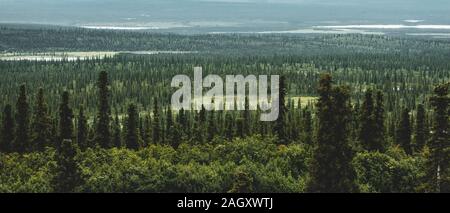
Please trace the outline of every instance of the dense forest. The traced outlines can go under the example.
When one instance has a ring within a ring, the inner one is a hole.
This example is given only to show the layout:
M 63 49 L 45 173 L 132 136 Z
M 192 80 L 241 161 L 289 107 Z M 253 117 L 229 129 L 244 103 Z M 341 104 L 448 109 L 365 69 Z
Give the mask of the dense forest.
M 42 28 L 0 25 L 0 106 L 2 110 L 0 129 L 0 192 L 450 192 L 450 145 L 449 130 L 450 40 L 370 35 L 283 35 L 279 34 L 257 35 L 238 34 L 224 35 L 190 35 L 94 30 L 71 28 Z M 242 111 L 177 111 L 170 108 L 170 98 L 175 89 L 170 87 L 172 77 L 179 74 L 193 75 L 194 66 L 202 66 L 205 74 L 281 75 L 280 94 L 281 105 L 279 119 L 273 122 L 259 122 L 260 111 L 250 111 L 246 100 L 246 109 Z M 67 60 L 34 61 L 26 60 L 13 61 L 1 60 L 1 54 L 29 54 L 79 51 L 121 51 L 115 56 L 85 58 L 71 61 Z M 193 51 L 185 54 L 131 54 L 126 51 Z

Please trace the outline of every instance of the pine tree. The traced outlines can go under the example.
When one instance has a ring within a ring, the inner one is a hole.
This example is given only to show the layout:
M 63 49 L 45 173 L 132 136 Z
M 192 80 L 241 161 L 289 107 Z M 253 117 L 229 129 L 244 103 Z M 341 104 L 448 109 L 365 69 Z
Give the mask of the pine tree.
M 246 136 L 251 135 L 251 127 L 252 129 L 251 122 L 251 118 L 249 106 L 249 99 L 246 95 L 245 100 L 245 106 L 242 117 L 243 117 L 243 136 Z
M 59 115 L 54 115 L 50 117 L 51 121 L 51 128 L 50 133 L 51 131 L 51 137 L 50 142 L 51 140 L 52 147 L 57 148 L 57 144 L 59 144 L 59 122 L 57 118 L 55 118 Z
M 116 147 L 122 147 L 122 140 L 121 129 L 120 120 L 116 109 L 115 114 L 115 115 L 113 127 L 113 146 Z
M 70 106 L 69 105 L 69 93 L 68 91 L 64 91 L 62 95 L 62 98 L 61 103 L 59 109 L 59 137 L 61 141 L 65 139 L 67 139 L 72 140 L 73 136 L 73 112 Z
M 311 112 L 308 107 L 304 108 L 302 115 L 303 117 L 302 122 L 303 120 L 302 128 L 303 126 L 303 140 L 302 140 L 304 143 L 312 145 L 313 128 L 312 125 L 313 125 Z
M 145 117 L 144 123 L 145 121 L 145 132 L 144 130 L 145 136 L 143 137 L 144 145 L 145 146 L 146 146 L 151 143 L 153 135 L 152 134 L 152 122 L 150 114 Z
M 125 141 L 127 148 L 137 150 L 140 146 L 140 140 L 138 126 L 139 116 L 135 105 L 134 104 L 130 104 L 128 108 L 128 114 L 126 122 L 126 130 Z
M 203 144 L 203 143 L 205 139 L 205 134 L 206 114 L 206 110 L 203 105 L 202 105 L 201 109 L 197 115 L 196 118 L 194 130 L 193 141 L 194 143 Z
M 106 71 L 100 72 L 97 84 L 98 88 L 99 98 L 98 113 L 97 117 L 96 140 L 97 144 L 104 148 L 108 148 L 111 147 L 110 130 L 110 117 L 111 111 L 109 101 L 110 96 L 108 79 L 108 75 Z
M 15 127 L 15 122 L 13 117 L 12 106 L 8 103 L 4 108 L 3 113 L 3 117 L 1 129 L 1 133 L 0 133 L 2 137 L 0 143 L 0 152 L 4 152 L 7 153 L 12 151 L 14 137 Z
M 279 114 L 278 118 L 275 123 L 274 131 L 278 137 L 280 145 L 281 144 L 285 144 L 288 142 L 286 132 L 286 116 L 287 112 L 286 103 L 287 87 L 286 80 L 284 75 L 282 75 L 281 77 L 280 75 L 279 90 Z
M 44 147 L 52 145 L 51 137 L 52 135 L 51 128 L 52 130 L 52 123 L 50 117 L 48 113 L 47 103 L 45 102 L 44 93 L 44 89 L 39 88 L 38 93 L 36 99 L 36 105 L 34 109 L 34 117 L 32 125 L 32 133 L 31 137 L 34 150 L 43 151 Z
M 76 159 L 77 152 L 79 151 L 78 146 L 69 139 L 66 139 L 61 142 L 60 148 L 58 151 L 56 156 L 58 168 L 57 175 L 54 177 L 53 182 L 55 186 L 55 191 L 61 193 L 66 193 L 75 192 L 77 187 L 82 184 L 82 180 L 80 171 L 77 164 Z
M 179 122 L 180 117 L 173 121 L 172 115 L 166 117 L 168 118 L 166 119 L 171 121 L 168 125 L 169 129 L 167 133 L 168 135 L 169 142 L 172 147 L 177 148 L 181 142 L 182 138 L 182 129 L 185 128 L 181 126 Z M 171 108 L 169 105 L 167 112 L 168 113 L 172 114 Z
M 375 109 L 373 99 L 373 93 L 371 89 L 367 90 L 365 94 L 365 98 L 362 105 L 360 109 L 360 122 L 359 120 L 360 125 L 359 140 L 365 149 L 370 151 L 374 151 L 378 150 L 378 144 L 376 144 L 375 131 L 376 126 L 375 121 L 375 112 L 374 114 Z
M 172 141 L 173 139 L 172 135 L 174 126 L 173 115 L 172 111 L 170 106 L 168 106 L 166 110 L 166 126 L 165 137 L 167 141 L 170 145 L 173 145 L 174 141 Z
M 419 104 L 417 107 L 416 123 L 415 128 L 415 147 L 417 151 L 421 151 L 426 143 L 427 134 L 428 130 L 426 123 L 426 118 L 424 105 L 423 104 Z
M 216 135 L 218 131 L 217 125 L 216 125 L 217 123 L 215 115 L 215 111 L 210 111 L 209 114 L 207 124 L 207 139 L 208 141 L 212 141 Z
M 411 133 L 411 127 L 410 116 L 409 114 L 410 112 L 408 108 L 404 108 L 402 111 L 401 117 L 397 127 L 396 134 L 396 141 L 405 151 L 408 155 L 412 154 Z
M 152 122 L 153 120 L 152 127 L 152 137 L 153 143 L 161 143 L 161 126 L 160 119 L 159 108 L 157 99 L 155 99 L 154 102 L 153 113 L 153 117 Z
M 17 127 L 16 132 L 16 136 L 13 151 L 16 151 L 20 153 L 23 153 L 27 151 L 32 151 L 31 148 L 29 141 L 29 127 L 30 123 L 29 118 L 29 104 L 27 100 L 27 97 L 26 88 L 24 84 L 20 86 L 20 91 L 16 106 L 17 112 L 16 117 Z
M 183 108 L 181 108 L 178 113 L 177 118 L 177 122 L 181 128 L 181 137 L 186 137 L 189 135 L 189 131 L 190 125 L 189 127 L 188 122 L 186 114 Z
M 230 113 L 226 113 L 225 120 L 225 138 L 230 141 L 233 139 L 234 133 L 233 119 L 231 114 Z
M 242 117 L 238 117 L 236 120 L 236 136 L 240 138 L 244 138 L 245 136 L 244 128 L 245 122 L 243 118 Z
M 77 135 L 77 143 L 81 150 L 84 150 L 88 148 L 89 147 L 88 142 L 88 130 L 87 119 L 84 113 L 84 108 L 81 106 L 80 105 L 78 116 Z
M 430 186 L 432 192 L 437 192 L 450 193 L 450 155 L 449 110 L 450 99 L 448 91 L 449 89 L 450 83 L 437 86 L 434 90 L 434 96 L 430 99 L 434 112 L 434 123 L 433 125 L 431 139 L 428 144 L 430 151 L 427 164 L 428 183 Z
M 348 137 L 348 127 L 350 120 L 350 116 L 351 110 L 349 102 L 349 95 L 348 88 L 344 87 L 333 88 L 331 76 L 327 74 L 323 74 L 320 79 L 318 92 L 320 97 L 317 103 L 318 119 L 318 129 L 316 141 L 316 147 L 314 150 L 313 157 L 310 169 L 310 179 L 307 185 L 307 191 L 312 192 L 356 192 L 358 189 L 355 181 L 356 177 L 356 173 L 351 163 L 354 154 L 349 144 Z
M 385 116 L 384 113 L 385 113 L 384 106 L 384 99 L 382 91 L 378 91 L 376 95 L 376 103 L 374 113 L 374 142 L 373 146 L 371 150 L 383 151 L 385 150 L 386 138 Z

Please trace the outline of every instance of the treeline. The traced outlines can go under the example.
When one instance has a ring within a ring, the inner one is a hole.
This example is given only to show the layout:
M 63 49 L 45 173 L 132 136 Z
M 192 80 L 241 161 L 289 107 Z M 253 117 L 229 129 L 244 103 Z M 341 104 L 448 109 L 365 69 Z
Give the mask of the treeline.
M 84 159 L 83 155 L 93 152 L 114 152 L 125 149 L 138 151 L 165 147 L 173 151 L 190 146 L 203 148 L 199 152 L 215 149 L 227 149 L 228 144 L 246 138 L 256 144 L 267 142 L 269 146 L 274 146 L 278 149 L 301 149 L 296 151 L 311 153 L 289 161 L 299 160 L 304 170 L 295 172 L 298 165 L 291 162 L 283 172 L 283 181 L 290 177 L 291 181 L 296 180 L 289 190 L 313 192 L 357 192 L 371 189 L 373 180 L 361 180 L 361 172 L 377 168 L 367 166 L 382 166 L 384 160 L 390 160 L 393 151 L 401 159 L 409 159 L 409 166 L 417 169 L 410 180 L 414 182 L 397 191 L 449 192 L 450 188 L 449 175 L 450 150 L 449 127 L 449 83 L 437 86 L 429 100 L 431 108 L 426 110 L 423 105 L 419 105 L 413 114 L 408 108 L 403 108 L 400 118 L 390 127 L 385 117 L 384 96 L 382 92 L 368 89 L 361 105 L 353 104 L 350 100 L 350 89 L 345 86 L 333 86 L 330 74 L 321 75 L 318 88 L 319 98 L 316 103 L 303 107 L 294 107 L 294 102 L 286 100 L 287 90 L 286 78 L 282 77 L 280 84 L 280 100 L 285 100 L 281 106 L 279 119 L 274 122 L 258 122 L 258 112 L 249 111 L 247 101 L 246 110 L 237 112 L 211 111 L 184 111 L 172 112 L 171 108 L 160 106 L 157 98 L 153 100 L 152 112 L 142 112 L 133 102 L 128 105 L 126 116 L 119 116 L 116 111 L 111 109 L 110 101 L 114 94 L 110 92 L 107 72 L 99 73 L 97 84 L 97 109 L 96 116 L 90 120 L 84 113 L 83 106 L 78 107 L 76 114 L 69 103 L 69 92 L 63 92 L 60 101 L 58 118 L 53 118 L 49 115 L 44 90 L 40 88 L 36 94 L 36 102 L 32 108 L 24 85 L 20 87 L 18 99 L 15 108 L 7 104 L 4 109 L 1 136 L 1 153 L 18 153 L 26 156 L 56 150 L 54 172 L 50 186 L 57 191 L 73 191 L 79 190 L 86 178 L 83 174 L 89 167 L 85 168 L 80 165 L 93 159 Z M 219 191 L 251 191 L 249 187 L 254 178 L 262 178 L 238 173 L 231 189 L 214 186 Z M 361 161 L 370 160 L 380 160 L 382 165 L 371 163 L 354 166 L 355 156 Z M 246 155 L 260 155 L 254 152 L 269 150 L 254 150 L 249 146 Z M 211 157 L 202 159 L 192 158 L 197 162 L 211 163 Z M 238 159 L 242 157 L 237 149 L 230 153 Z M 7 162 L 11 156 L 15 158 L 16 154 L 1 155 Z M 294 188 L 298 182 L 300 178 L 303 183 L 303 188 Z M 7 166 L 1 169 L 7 172 L 11 169 Z M 378 172 L 390 172 L 387 167 Z M 370 182 L 368 186 L 360 182 Z M 100 165 L 89 162 L 95 167 Z M 278 156 L 279 160 L 288 160 Z M 362 156 L 373 158 L 368 160 Z M 227 165 L 227 161 L 220 164 Z M 258 192 L 258 186 L 254 186 Z M 281 188 L 275 191 L 285 190 Z
M 441 60 L 438 56 L 421 67 L 415 61 L 421 59 L 414 57 L 409 59 L 397 58 L 393 55 L 379 58 L 374 55 L 327 56 L 307 57 L 285 56 L 264 57 L 260 56 L 237 57 L 229 56 L 209 56 L 191 54 L 187 55 L 130 56 L 126 55 L 101 60 L 97 59 L 69 62 L 32 62 L 28 61 L 14 62 L 0 62 L 0 67 L 2 74 L 0 81 L 1 98 L 0 107 L 4 107 L 5 103 L 13 103 L 17 98 L 17 91 L 23 82 L 27 82 L 27 88 L 36 88 L 43 87 L 47 94 L 50 110 L 55 114 L 57 110 L 58 100 L 61 95 L 61 87 L 71 93 L 72 103 L 83 104 L 87 113 L 91 115 L 96 107 L 96 95 L 95 88 L 96 74 L 102 70 L 109 70 L 111 91 L 115 94 L 111 103 L 122 114 L 126 112 L 126 102 L 132 101 L 146 109 L 152 108 L 152 99 L 157 98 L 164 107 L 170 102 L 170 95 L 173 91 L 169 84 L 174 75 L 185 74 L 192 77 L 194 66 L 202 65 L 205 74 L 216 74 L 223 76 L 227 74 L 258 75 L 283 74 L 289 79 L 288 86 L 288 94 L 290 98 L 302 96 L 318 96 L 316 91 L 317 85 L 316 80 L 322 71 L 329 70 L 333 75 L 337 83 L 345 83 L 352 87 L 352 100 L 359 103 L 363 100 L 365 90 L 369 87 L 383 91 L 387 100 L 385 109 L 389 112 L 394 111 L 404 105 L 413 110 L 417 104 L 425 101 L 425 96 L 432 92 L 432 86 L 450 79 L 450 69 L 448 60 Z M 404 61 L 401 65 L 398 61 Z M 34 101 L 33 95 L 30 100 Z
M 350 34 L 346 35 L 306 34 L 293 35 L 279 34 L 209 34 L 187 35 L 166 33 L 144 32 L 135 32 L 115 30 L 101 30 L 70 27 L 15 25 L 2 24 L 0 28 L 0 52 L 43 52 L 66 51 L 124 51 L 157 50 L 171 50 L 208 52 L 209 54 L 246 55 L 266 55 L 270 56 L 283 54 L 306 55 L 317 55 L 325 53 L 332 55 L 342 55 L 354 53 L 390 54 L 419 55 L 425 57 L 433 55 L 441 55 L 448 58 L 450 45 L 445 39 L 425 39 L 412 37 L 367 35 Z

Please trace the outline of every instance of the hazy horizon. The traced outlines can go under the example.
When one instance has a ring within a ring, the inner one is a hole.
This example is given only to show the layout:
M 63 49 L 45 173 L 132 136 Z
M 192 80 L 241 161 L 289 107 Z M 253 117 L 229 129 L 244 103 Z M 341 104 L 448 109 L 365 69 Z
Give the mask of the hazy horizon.
M 450 2 L 443 0 L 433 0 L 429 1 L 413 0 L 345 0 L 337 2 L 330 0 L 136 0 L 132 1 L 110 0 L 0 0 L 0 23 L 17 23 L 46 24 L 70 26 L 101 27 L 105 28 L 162 30 L 177 29 L 187 30 L 192 29 L 208 29 L 212 31 L 277 31 L 296 30 L 306 27 L 321 25 L 378 25 L 387 24 L 392 25 L 420 23 L 426 25 L 450 25 L 450 19 L 448 12 L 450 8 Z

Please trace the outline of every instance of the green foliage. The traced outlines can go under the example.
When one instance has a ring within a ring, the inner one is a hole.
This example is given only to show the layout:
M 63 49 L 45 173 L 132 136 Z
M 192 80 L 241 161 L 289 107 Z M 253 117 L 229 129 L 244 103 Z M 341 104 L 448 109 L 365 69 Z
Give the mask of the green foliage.
M 378 192 L 391 193 L 389 192 L 405 193 L 418 192 L 421 184 L 421 181 L 424 176 L 424 165 L 425 159 L 421 156 L 408 156 L 400 149 L 394 149 L 388 152 L 394 156 L 377 152 L 370 152 L 358 153 L 353 162 L 355 169 L 358 174 L 358 182 L 362 192 Z
M 55 151 L 52 147 L 42 152 L 35 152 L 21 155 L 17 153 L 13 153 L 5 155 L 0 153 L 0 192 L 5 193 L 17 192 L 28 193 L 39 192 L 43 193 L 48 192 L 53 192 L 54 188 L 52 181 L 56 173 L 57 167 L 57 163 L 55 160 Z
M 232 191 L 247 192 L 300 192 L 304 190 L 304 185 L 307 174 L 308 160 L 311 156 L 309 148 L 296 144 L 285 146 L 277 146 L 274 138 L 267 140 L 257 137 L 236 140 L 231 143 L 225 140 L 221 141 L 215 146 L 206 144 L 202 145 L 190 145 L 183 143 L 176 149 L 167 145 L 155 144 L 136 151 L 123 148 L 104 149 L 100 148 L 89 148 L 81 152 L 69 141 L 65 141 L 62 145 L 62 151 L 56 154 L 53 148 L 41 153 L 32 153 L 21 156 L 17 154 L 0 155 L 1 175 L 0 191 L 7 192 L 50 192 L 54 191 L 65 192 L 209 192 L 228 192 Z

